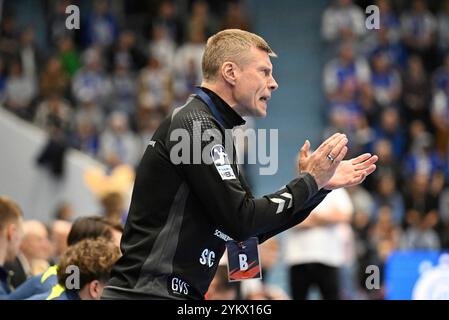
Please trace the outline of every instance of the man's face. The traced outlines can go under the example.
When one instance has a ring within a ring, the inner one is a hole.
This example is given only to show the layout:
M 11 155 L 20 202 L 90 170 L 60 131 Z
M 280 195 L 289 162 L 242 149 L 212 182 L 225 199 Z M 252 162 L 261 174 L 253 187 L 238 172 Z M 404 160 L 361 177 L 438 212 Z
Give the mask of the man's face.
M 265 51 L 255 48 L 251 48 L 246 61 L 239 66 L 237 66 L 236 77 L 236 81 L 233 92 L 234 98 L 238 105 L 236 109 L 242 116 L 247 115 L 261 117 L 266 117 L 267 102 L 271 97 L 272 91 L 276 90 L 278 86 L 273 76 L 272 71 L 273 68 L 269 56 Z
M 19 221 L 8 226 L 9 231 L 8 229 L 9 244 L 6 257 L 6 261 L 14 261 L 14 260 L 19 253 L 22 240 L 23 236 L 23 230 L 21 218 Z

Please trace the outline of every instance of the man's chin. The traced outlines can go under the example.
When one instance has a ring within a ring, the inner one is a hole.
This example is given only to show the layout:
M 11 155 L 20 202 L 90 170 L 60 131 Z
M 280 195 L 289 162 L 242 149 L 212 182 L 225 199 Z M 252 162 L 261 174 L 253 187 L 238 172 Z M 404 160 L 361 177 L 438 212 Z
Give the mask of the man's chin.
M 267 106 L 266 104 L 262 106 L 258 106 L 260 107 L 256 108 L 254 117 L 259 117 L 263 118 L 266 117 L 267 113 Z

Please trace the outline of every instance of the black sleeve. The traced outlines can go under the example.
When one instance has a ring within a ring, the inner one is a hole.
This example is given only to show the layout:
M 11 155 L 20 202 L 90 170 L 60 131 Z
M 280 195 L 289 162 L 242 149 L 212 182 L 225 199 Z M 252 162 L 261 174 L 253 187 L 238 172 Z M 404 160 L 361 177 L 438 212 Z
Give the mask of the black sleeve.
M 309 215 L 322 201 L 332 190 L 321 189 L 318 193 L 305 204 L 304 208 L 294 214 L 293 218 L 286 224 L 278 228 L 274 229 L 269 232 L 260 234 L 258 235 L 259 243 L 262 243 L 272 237 L 300 223 L 306 219 Z
M 282 189 L 259 198 L 253 198 L 243 187 L 238 177 L 237 167 L 233 165 L 226 167 L 220 166 L 213 162 L 212 151 L 223 134 L 223 131 L 219 129 L 215 119 L 204 114 L 194 114 L 188 117 L 184 116 L 171 124 L 175 127 L 186 129 L 190 132 L 190 137 L 195 137 L 199 133 L 193 129 L 195 118 L 197 124 L 201 122 L 201 131 L 211 129 L 215 134 L 214 142 L 207 141 L 201 144 L 201 152 L 203 156 L 202 163 L 198 164 L 179 164 L 182 173 L 192 193 L 196 196 L 204 207 L 207 214 L 219 229 L 234 239 L 241 241 L 253 236 L 270 233 L 292 223 L 296 224 L 299 216 L 308 210 L 308 206 L 313 206 L 310 202 L 318 192 L 318 187 L 313 177 L 307 173 L 301 175 L 291 181 Z M 173 141 L 168 144 L 170 152 L 174 151 L 178 152 L 178 146 Z M 191 150 L 196 149 L 191 140 Z M 203 162 L 207 159 L 209 164 Z

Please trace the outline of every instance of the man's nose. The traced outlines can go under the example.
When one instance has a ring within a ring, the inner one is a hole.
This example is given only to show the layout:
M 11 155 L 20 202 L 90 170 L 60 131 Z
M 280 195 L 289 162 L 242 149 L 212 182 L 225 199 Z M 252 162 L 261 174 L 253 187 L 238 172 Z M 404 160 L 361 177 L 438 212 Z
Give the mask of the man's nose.
M 276 90 L 278 88 L 278 84 L 274 78 L 272 75 L 269 83 L 268 86 L 270 89 L 272 91 Z

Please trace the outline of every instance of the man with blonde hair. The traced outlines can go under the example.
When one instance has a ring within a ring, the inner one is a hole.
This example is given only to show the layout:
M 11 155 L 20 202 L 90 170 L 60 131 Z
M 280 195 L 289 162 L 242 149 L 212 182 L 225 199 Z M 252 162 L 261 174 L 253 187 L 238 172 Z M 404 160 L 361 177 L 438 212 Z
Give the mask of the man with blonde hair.
M 121 244 L 123 255 L 114 266 L 111 279 L 108 283 L 103 294 L 103 299 L 203 299 L 218 267 L 218 263 L 225 250 L 226 243 L 233 240 L 242 241 L 256 236 L 260 243 L 304 220 L 315 206 L 319 204 L 331 189 L 359 183 L 376 168 L 373 163 L 378 159 L 367 154 L 357 165 L 350 161 L 342 161 L 347 151 L 347 138 L 342 134 L 335 134 L 310 154 L 310 144 L 306 141 L 301 152 L 301 172 L 282 189 L 260 198 L 254 198 L 237 165 L 231 129 L 245 123 L 242 117 L 247 115 L 264 117 L 271 94 L 279 87 L 273 76 L 270 56 L 276 55 L 264 39 L 254 34 L 242 30 L 230 29 L 221 31 L 208 39 L 202 61 L 203 83 L 182 107 L 176 109 L 163 121 L 150 142 L 137 171 L 131 204 Z
M 4 196 L 0 196 L 0 299 L 6 299 L 11 290 L 10 290 L 8 278 L 8 273 L 4 267 L 5 262 L 13 261 L 18 253 L 23 234 L 22 227 L 22 213 L 18 205 L 12 200 Z

